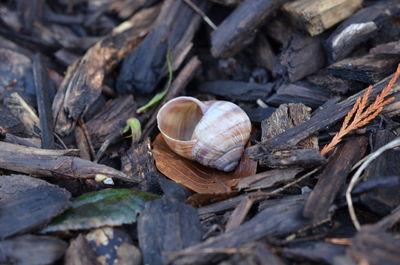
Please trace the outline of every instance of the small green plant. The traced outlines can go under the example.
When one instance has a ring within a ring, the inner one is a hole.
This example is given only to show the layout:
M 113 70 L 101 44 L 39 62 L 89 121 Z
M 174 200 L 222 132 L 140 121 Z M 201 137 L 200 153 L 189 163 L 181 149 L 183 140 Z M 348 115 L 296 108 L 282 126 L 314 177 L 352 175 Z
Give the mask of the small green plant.
M 129 118 L 126 122 L 126 126 L 124 127 L 123 132 L 124 134 L 129 132 L 129 131 L 131 132 L 129 136 L 127 137 L 132 137 L 132 140 L 135 142 L 139 141 L 142 132 L 141 131 L 141 126 L 140 121 L 136 118 Z

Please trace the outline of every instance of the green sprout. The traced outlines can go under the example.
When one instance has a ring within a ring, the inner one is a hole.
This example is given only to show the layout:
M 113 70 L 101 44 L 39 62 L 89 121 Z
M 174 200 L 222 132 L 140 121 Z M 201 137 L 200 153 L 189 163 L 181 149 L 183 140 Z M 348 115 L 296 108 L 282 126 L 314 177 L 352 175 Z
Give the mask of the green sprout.
M 138 119 L 136 118 L 130 118 L 126 121 L 126 125 L 124 129 L 123 128 L 123 133 L 126 133 L 130 131 L 132 133 L 127 137 L 132 137 L 133 141 L 135 142 L 139 141 L 140 138 L 142 133 L 141 130 L 141 125 Z
M 163 90 L 155 95 L 148 103 L 141 107 L 136 111 L 137 114 L 141 114 L 145 112 L 154 106 L 158 103 L 164 98 L 168 91 L 172 83 L 173 77 L 172 60 L 172 56 L 170 51 L 168 51 L 166 58 L 167 59 L 168 75 L 168 80 L 164 90 Z

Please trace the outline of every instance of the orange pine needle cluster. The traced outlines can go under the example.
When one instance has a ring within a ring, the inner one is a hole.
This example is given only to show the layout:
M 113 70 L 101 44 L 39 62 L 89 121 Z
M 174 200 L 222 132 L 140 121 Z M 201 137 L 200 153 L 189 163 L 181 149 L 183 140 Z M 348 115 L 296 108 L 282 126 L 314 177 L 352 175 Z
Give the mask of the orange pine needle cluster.
M 321 155 L 326 155 L 330 151 L 341 141 L 343 137 L 353 130 L 357 129 L 367 124 L 372 120 L 379 115 L 385 105 L 394 100 L 394 96 L 388 99 L 385 99 L 389 94 L 390 91 L 400 75 L 400 65 L 399 63 L 397 70 L 392 78 L 387 85 L 376 98 L 374 102 L 367 108 L 368 100 L 370 94 L 373 86 L 369 86 L 365 93 L 361 96 L 357 98 L 356 102 L 353 107 L 348 113 L 345 118 L 343 123 L 339 131 L 333 138 L 330 143 L 325 146 L 321 151 Z

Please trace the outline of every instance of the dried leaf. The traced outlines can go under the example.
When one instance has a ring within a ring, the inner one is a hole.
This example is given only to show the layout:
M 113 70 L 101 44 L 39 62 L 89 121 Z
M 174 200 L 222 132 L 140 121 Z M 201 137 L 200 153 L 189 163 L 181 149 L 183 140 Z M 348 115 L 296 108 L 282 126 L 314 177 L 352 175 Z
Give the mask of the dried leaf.
M 239 179 L 256 173 L 257 163 L 251 160 L 245 155 L 243 155 L 237 168 L 232 172 L 227 173 L 201 165 L 198 163 L 184 158 L 176 154 L 169 148 L 160 134 L 154 139 L 152 151 L 158 170 L 166 176 L 171 179 L 198 193 L 209 194 L 218 194 L 231 192 L 238 183 Z

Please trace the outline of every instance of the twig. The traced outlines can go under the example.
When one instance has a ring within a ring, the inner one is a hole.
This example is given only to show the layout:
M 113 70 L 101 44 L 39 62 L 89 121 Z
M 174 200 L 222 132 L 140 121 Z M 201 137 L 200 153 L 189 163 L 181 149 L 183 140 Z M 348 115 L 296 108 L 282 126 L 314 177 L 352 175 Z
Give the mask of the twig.
M 341 128 L 337 134 L 333 138 L 330 143 L 321 150 L 321 154 L 325 155 L 335 147 L 342 139 L 346 135 L 350 132 L 363 126 L 367 124 L 380 114 L 384 106 L 394 100 L 394 97 L 385 100 L 400 75 L 400 65 L 399 63 L 397 70 L 388 84 L 381 92 L 380 94 L 376 96 L 375 101 L 367 108 L 365 108 L 368 103 L 368 99 L 371 92 L 373 86 L 369 86 L 364 95 L 360 96 L 357 100 L 352 109 L 349 111 L 344 120 Z
M 360 231 L 360 224 L 355 213 L 354 207 L 352 201 L 351 194 L 352 190 L 356 184 L 358 182 L 361 175 L 365 168 L 374 160 L 384 152 L 387 150 L 395 148 L 399 146 L 400 146 L 400 137 L 399 137 L 378 149 L 378 150 L 370 154 L 363 164 L 360 167 L 353 176 L 346 191 L 346 199 L 348 206 L 349 213 L 354 225 L 358 231 L 359 229 Z
M 184 2 L 192 8 L 195 12 L 199 14 L 206 23 L 214 30 L 218 29 L 217 28 L 217 27 L 205 13 L 190 0 L 184 0 Z

